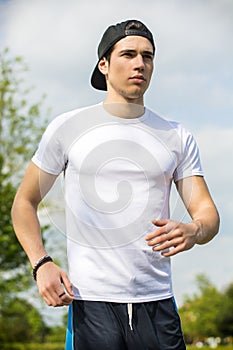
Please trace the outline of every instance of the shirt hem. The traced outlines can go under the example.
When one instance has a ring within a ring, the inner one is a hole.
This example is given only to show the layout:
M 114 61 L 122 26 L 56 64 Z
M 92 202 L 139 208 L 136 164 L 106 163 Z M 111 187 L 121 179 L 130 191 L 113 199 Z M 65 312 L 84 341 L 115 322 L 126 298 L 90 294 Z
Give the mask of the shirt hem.
M 186 173 L 188 174 L 179 175 L 181 176 L 174 177 L 174 182 L 176 182 L 183 179 L 190 177 L 197 176 L 204 177 L 204 172 L 202 171 L 195 171 L 197 172 L 193 172 L 190 174 Z
M 92 301 L 120 303 L 136 303 L 149 302 L 162 300 L 170 298 L 174 296 L 175 295 L 171 292 L 164 295 L 156 295 L 148 297 L 139 297 L 141 298 L 135 297 L 120 298 L 116 297 L 103 297 L 105 296 L 99 297 L 87 295 L 78 295 L 74 296 L 74 298 L 75 300 Z

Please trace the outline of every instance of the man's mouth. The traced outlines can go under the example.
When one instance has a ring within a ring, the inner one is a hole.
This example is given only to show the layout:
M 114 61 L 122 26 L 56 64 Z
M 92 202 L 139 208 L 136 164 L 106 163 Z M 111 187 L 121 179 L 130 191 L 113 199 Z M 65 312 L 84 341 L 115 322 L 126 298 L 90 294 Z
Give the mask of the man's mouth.
M 143 75 L 135 75 L 131 77 L 130 76 L 130 80 L 132 80 L 139 83 L 146 81 L 146 80 Z

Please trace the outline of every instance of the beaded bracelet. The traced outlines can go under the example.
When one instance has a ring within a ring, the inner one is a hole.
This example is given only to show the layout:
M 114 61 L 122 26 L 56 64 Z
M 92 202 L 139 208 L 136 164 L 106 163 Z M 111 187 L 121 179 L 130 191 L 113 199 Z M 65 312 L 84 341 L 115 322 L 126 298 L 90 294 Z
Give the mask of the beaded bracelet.
M 43 265 L 48 262 L 53 262 L 53 260 L 50 256 L 46 255 L 44 256 L 38 260 L 38 262 L 34 265 L 32 273 L 33 277 L 36 282 L 37 279 L 37 272 L 39 268 Z

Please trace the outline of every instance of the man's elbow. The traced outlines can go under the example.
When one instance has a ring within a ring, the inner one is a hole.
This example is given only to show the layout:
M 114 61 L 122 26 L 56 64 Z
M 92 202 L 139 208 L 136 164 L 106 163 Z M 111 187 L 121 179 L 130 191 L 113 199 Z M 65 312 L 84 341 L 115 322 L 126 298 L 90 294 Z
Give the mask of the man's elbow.
M 220 226 L 220 216 L 218 211 L 217 210 L 216 208 L 215 218 L 213 228 L 213 233 L 215 237 L 219 232 Z
M 21 217 L 24 217 L 28 215 L 31 211 L 35 212 L 37 211 L 38 203 L 32 201 L 27 198 L 26 198 L 22 195 L 23 194 L 17 193 L 14 199 L 11 210 L 11 216 L 13 224 L 14 224 L 15 221 Z
M 24 207 L 22 198 L 20 197 L 16 194 L 16 195 L 13 202 L 11 210 L 11 216 L 13 224 L 14 224 L 15 221 L 17 217 L 21 215 L 22 213 L 22 211 L 23 207 Z

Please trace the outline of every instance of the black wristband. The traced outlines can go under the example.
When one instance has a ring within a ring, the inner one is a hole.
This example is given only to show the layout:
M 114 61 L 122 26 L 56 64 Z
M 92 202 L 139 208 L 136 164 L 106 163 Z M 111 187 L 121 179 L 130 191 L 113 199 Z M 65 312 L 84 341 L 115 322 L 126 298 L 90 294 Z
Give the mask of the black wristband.
M 50 256 L 46 255 L 47 256 L 42 257 L 35 265 L 33 268 L 32 274 L 35 281 L 37 280 L 37 272 L 39 268 L 43 265 L 48 262 L 53 262 L 53 260 Z

